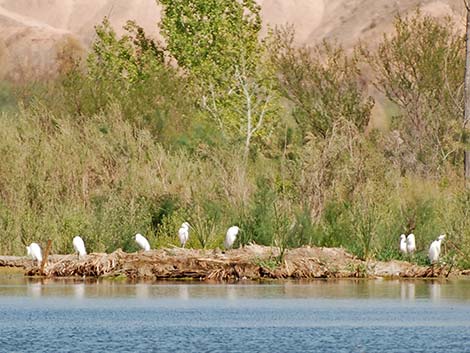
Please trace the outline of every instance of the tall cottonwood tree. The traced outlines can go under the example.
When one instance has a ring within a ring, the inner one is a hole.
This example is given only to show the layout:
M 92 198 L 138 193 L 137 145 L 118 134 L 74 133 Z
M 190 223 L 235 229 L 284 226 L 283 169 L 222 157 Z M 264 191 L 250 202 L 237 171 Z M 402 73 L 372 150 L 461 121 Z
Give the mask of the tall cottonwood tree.
M 221 85 L 235 73 L 235 68 L 243 62 L 249 69 L 253 70 L 259 57 L 259 45 L 258 36 L 261 26 L 260 8 L 254 0 L 157 0 L 163 7 L 161 25 L 161 31 L 166 40 L 167 48 L 180 67 L 185 69 L 192 75 L 206 82 L 211 82 Z
M 201 106 L 217 125 L 223 136 L 230 140 L 243 140 L 245 162 L 247 159 L 253 138 L 267 134 L 275 118 L 276 96 L 272 88 L 270 68 L 262 62 L 264 48 L 259 39 L 261 24 L 260 8 L 254 0 L 156 0 L 163 6 L 161 30 L 167 44 L 167 49 L 170 54 L 200 89 Z

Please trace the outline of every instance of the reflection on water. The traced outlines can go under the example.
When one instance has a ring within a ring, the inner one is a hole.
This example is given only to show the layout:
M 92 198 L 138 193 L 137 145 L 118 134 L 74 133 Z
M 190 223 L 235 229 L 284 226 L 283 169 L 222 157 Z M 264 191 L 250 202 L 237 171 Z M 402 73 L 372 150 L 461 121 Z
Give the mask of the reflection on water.
M 416 285 L 414 281 L 397 281 L 400 285 L 400 296 L 402 300 L 414 300 L 416 295 L 415 289 L 415 285 Z
M 188 285 L 179 285 L 178 288 L 178 298 L 181 300 L 189 300 L 189 292 Z
M 430 299 L 434 302 L 436 302 L 440 300 L 441 298 L 441 284 L 438 282 L 433 282 L 429 284 L 429 293 Z
M 134 288 L 135 290 L 135 297 L 141 299 L 145 299 L 149 298 L 150 294 L 150 286 L 149 284 L 141 283 L 137 283 Z
M 135 282 L 100 279 L 60 279 L 30 278 L 19 275 L 13 275 L 5 276 L 0 273 L 0 296 L 23 296 L 35 298 L 43 297 L 70 296 L 78 299 L 108 297 L 125 297 L 141 299 L 158 298 L 178 298 L 182 300 L 187 300 L 197 298 L 222 298 L 233 301 L 248 298 L 320 298 L 343 299 L 352 298 L 365 299 L 369 298 L 384 299 L 399 299 L 403 301 L 413 301 L 417 299 L 428 299 L 433 302 L 438 302 L 444 300 L 458 300 L 465 301 L 470 300 L 470 280 L 465 279 L 453 280 L 353 280 L 349 279 L 335 280 L 294 281 L 253 282 L 247 281 L 234 284 L 220 283 L 204 283 L 196 281 L 171 281 L 161 282 L 145 281 Z
M 237 287 L 233 285 L 232 286 L 228 286 L 226 289 L 226 298 L 233 301 L 237 299 Z
M 41 297 L 42 291 L 42 283 L 39 281 L 28 281 L 27 284 L 27 292 L 29 296 L 34 297 L 36 298 Z
M 42 279 L 0 274 L 0 352 L 21 351 L 65 351 L 72 352 L 95 351 L 129 352 L 138 351 L 189 352 L 309 352 L 313 351 L 352 352 L 460 352 L 467 351 L 470 338 L 470 280 L 341 280 L 250 282 L 211 284 L 187 281 L 175 282 L 137 282 L 78 279 Z
M 73 284 L 74 293 L 74 297 L 77 299 L 81 299 L 85 298 L 85 291 L 86 287 L 84 282 L 80 283 Z

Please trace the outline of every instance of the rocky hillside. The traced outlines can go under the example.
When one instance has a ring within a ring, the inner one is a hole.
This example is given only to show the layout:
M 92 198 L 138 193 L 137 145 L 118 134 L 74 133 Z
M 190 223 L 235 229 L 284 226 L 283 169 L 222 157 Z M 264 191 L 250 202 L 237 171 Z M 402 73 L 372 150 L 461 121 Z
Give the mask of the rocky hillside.
M 77 50 L 85 50 L 93 39 L 94 25 L 100 22 L 104 16 L 108 16 L 115 27 L 119 28 L 129 19 L 134 19 L 150 33 L 157 37 L 157 26 L 161 11 L 153 0 L 0 0 L 0 78 L 8 78 L 18 80 L 33 76 L 53 74 L 56 70 L 56 61 L 58 54 L 65 45 L 72 46 Z M 398 13 L 405 14 L 419 6 L 426 12 L 440 17 L 449 16 L 455 19 L 456 28 L 464 27 L 462 2 L 455 0 L 258 0 L 262 7 L 263 18 L 266 24 L 277 25 L 289 23 L 295 25 L 298 43 L 315 44 L 322 40 L 335 38 L 346 47 L 350 48 L 360 39 L 372 45 L 380 40 L 382 33 L 391 30 L 394 16 Z

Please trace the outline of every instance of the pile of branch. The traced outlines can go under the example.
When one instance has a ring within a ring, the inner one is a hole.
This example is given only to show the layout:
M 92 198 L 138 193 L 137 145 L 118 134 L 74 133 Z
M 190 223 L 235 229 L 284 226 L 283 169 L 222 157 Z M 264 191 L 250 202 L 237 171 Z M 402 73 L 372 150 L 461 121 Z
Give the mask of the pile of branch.
M 136 253 L 126 253 L 119 249 L 111 254 L 93 253 L 81 258 L 76 255 L 51 255 L 44 269 L 43 275 L 51 277 L 87 277 L 124 276 L 128 278 L 169 279 L 189 278 L 203 280 L 230 280 L 247 279 L 256 280 L 266 278 L 276 279 L 289 278 L 301 279 L 322 278 L 371 277 L 446 277 L 460 272 L 449 266 L 422 266 L 402 261 L 379 262 L 375 261 L 364 262 L 340 248 L 326 248 L 306 247 L 287 250 L 282 256 L 279 248 L 250 245 L 245 247 L 224 252 L 220 250 L 162 249 Z M 16 265 L 24 267 L 28 276 L 41 275 L 40 268 L 30 260 L 23 258 L 0 258 L 0 266 L 9 266 Z

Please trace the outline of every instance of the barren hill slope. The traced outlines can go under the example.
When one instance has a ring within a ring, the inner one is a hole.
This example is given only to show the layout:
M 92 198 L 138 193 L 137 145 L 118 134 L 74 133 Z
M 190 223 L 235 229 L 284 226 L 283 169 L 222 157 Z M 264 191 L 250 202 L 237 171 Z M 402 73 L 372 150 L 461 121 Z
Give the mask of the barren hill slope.
M 61 45 L 72 38 L 86 48 L 93 39 L 94 25 L 100 22 L 104 16 L 109 16 L 113 25 L 118 29 L 129 19 L 135 20 L 154 36 L 158 36 L 157 25 L 160 14 L 160 9 L 153 0 L 0 0 L 0 77 L 18 78 L 39 73 L 48 75 L 54 72 L 56 55 Z M 414 10 L 419 4 L 424 11 L 440 17 L 449 15 L 455 19 L 456 25 L 463 28 L 463 7 L 461 1 L 453 0 L 258 0 L 262 8 L 262 13 L 265 24 L 278 25 L 289 23 L 295 25 L 298 43 L 314 44 L 324 39 L 336 39 L 346 47 L 350 48 L 360 39 L 372 45 L 379 41 L 383 32 L 391 30 L 393 19 L 398 13 L 404 14 Z

